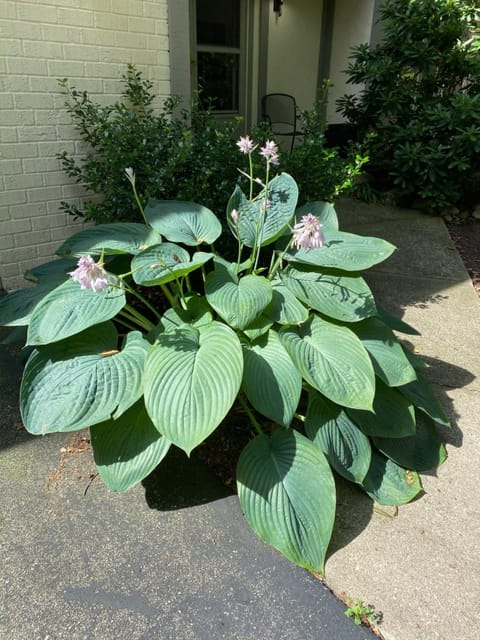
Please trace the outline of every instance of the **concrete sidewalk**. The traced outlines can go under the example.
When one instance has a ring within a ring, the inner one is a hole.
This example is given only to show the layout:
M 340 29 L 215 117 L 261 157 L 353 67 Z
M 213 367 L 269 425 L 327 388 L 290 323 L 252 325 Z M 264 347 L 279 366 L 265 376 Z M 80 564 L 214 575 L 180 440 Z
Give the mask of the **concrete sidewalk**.
M 17 397 L 20 370 L 8 348 L 0 351 L 0 419 L 2 482 L 2 561 L 3 587 L 0 620 L 0 640 L 200 640 L 309 640 L 372 640 L 373 634 L 344 617 L 344 607 L 321 583 L 256 538 L 243 519 L 235 496 L 230 496 L 202 465 L 175 455 L 141 485 L 123 495 L 110 494 L 99 480 L 90 481 L 95 471 L 91 455 L 80 434 L 54 434 L 42 438 L 29 436 L 20 426 Z M 395 518 L 375 513 L 372 502 L 352 485 L 340 484 L 336 526 L 326 567 L 327 584 L 337 593 L 361 599 L 383 614 L 382 632 L 387 640 L 479 640 L 480 632 L 477 601 L 480 590 L 480 535 L 478 465 L 480 446 L 477 415 L 480 408 L 480 303 L 441 220 L 408 211 L 343 200 L 337 207 L 344 229 L 388 239 L 400 248 L 393 257 L 368 274 L 378 302 L 422 331 L 421 337 L 408 338 L 431 366 L 427 373 L 454 425 L 446 434 L 449 458 L 436 475 L 422 474 L 425 496 L 401 508 Z

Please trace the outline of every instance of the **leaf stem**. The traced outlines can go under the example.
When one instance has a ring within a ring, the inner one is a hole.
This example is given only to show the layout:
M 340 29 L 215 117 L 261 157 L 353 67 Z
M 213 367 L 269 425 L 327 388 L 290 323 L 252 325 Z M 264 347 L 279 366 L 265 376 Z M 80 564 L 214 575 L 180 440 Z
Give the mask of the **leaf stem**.
M 238 400 L 244 409 L 252 424 L 255 428 L 259 435 L 265 435 L 260 424 L 256 419 L 247 403 L 241 394 L 238 395 Z

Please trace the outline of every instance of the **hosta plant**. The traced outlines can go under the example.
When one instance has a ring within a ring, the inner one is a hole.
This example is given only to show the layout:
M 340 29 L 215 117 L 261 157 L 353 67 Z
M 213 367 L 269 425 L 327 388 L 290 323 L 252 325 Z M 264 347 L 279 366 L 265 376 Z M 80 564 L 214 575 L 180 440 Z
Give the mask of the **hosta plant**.
M 297 208 L 297 186 L 291 175 L 275 172 L 278 159 L 276 144 L 269 140 L 259 149 L 248 136 L 237 142 L 251 168 L 253 154 L 261 153 L 266 175 L 255 176 L 247 168 L 248 194 L 236 186 L 226 206 L 226 227 L 238 243 L 238 259 L 229 262 L 216 253 L 214 244 L 222 232 L 222 224 L 212 211 L 194 202 L 151 200 L 141 211 L 145 222 L 100 224 L 76 233 L 58 249 L 59 259 L 32 270 L 27 276 L 36 285 L 10 294 L 0 302 L 1 323 L 26 329 L 26 343 L 31 349 L 21 384 L 21 410 L 25 426 L 32 435 L 90 427 L 94 458 L 100 475 L 112 491 L 125 491 L 143 479 L 162 461 L 171 446 L 191 454 L 231 412 L 241 409 L 246 431 L 256 433 L 239 456 L 237 471 L 238 496 L 246 518 L 256 533 L 298 565 L 322 573 L 335 515 L 335 472 L 360 486 L 380 504 L 397 505 L 411 501 L 421 490 L 418 472 L 442 464 L 446 454 L 434 424 L 448 422 L 421 374 L 422 363 L 396 338 L 395 331 L 410 333 L 415 330 L 378 307 L 360 272 L 388 258 L 395 248 L 381 239 L 341 232 L 333 205 L 315 201 Z M 130 167 L 125 174 L 135 194 L 135 173 Z

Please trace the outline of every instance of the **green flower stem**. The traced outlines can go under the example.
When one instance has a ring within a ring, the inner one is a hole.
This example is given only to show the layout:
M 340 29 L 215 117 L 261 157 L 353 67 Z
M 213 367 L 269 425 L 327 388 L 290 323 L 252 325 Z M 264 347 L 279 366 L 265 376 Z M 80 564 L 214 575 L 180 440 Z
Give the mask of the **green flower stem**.
M 256 238 L 255 246 L 256 254 L 254 263 L 253 272 L 255 272 L 257 268 L 260 254 L 264 227 L 268 201 L 268 191 L 269 177 L 270 163 L 267 158 L 267 163 L 265 184 L 264 207 L 261 223 L 259 227 L 259 231 Z
M 253 166 L 252 157 L 252 153 L 251 151 L 248 155 L 249 161 L 249 165 L 250 185 L 250 200 L 252 200 L 253 196 Z
M 137 290 L 129 286 L 124 280 L 124 283 L 129 292 L 133 295 L 139 300 L 159 319 L 161 318 L 161 315 L 151 303 L 140 294 Z
M 306 419 L 306 416 L 303 415 L 298 413 L 295 413 L 294 416 L 296 419 L 304 423 L 305 423 Z
M 270 270 L 268 276 L 267 276 L 269 280 L 272 280 L 278 268 L 282 262 L 285 255 L 288 250 L 291 247 L 292 241 L 291 239 L 283 251 L 278 257 L 273 265 Z
M 249 407 L 247 403 L 244 399 L 240 393 L 238 396 L 238 400 L 244 409 L 246 413 L 249 418 L 251 423 L 257 431 L 259 435 L 265 435 L 260 424 L 256 419 Z
M 116 322 L 127 328 L 131 330 L 137 331 L 138 329 L 138 325 L 136 324 L 132 324 L 124 319 L 123 319 L 118 316 L 115 317 L 115 322 Z
M 165 284 L 161 284 L 160 286 L 165 296 L 169 302 L 172 307 L 176 307 L 176 301 L 174 297 L 167 286 Z
M 137 192 L 136 187 L 134 182 L 132 182 L 132 186 L 135 199 L 146 225 L 150 228 L 150 225 L 145 215 L 143 206 L 142 205 Z
M 143 328 L 147 330 L 153 329 L 156 326 L 142 314 L 135 309 L 135 308 L 128 304 L 127 303 L 121 312 L 124 316 L 133 321 L 135 321 Z

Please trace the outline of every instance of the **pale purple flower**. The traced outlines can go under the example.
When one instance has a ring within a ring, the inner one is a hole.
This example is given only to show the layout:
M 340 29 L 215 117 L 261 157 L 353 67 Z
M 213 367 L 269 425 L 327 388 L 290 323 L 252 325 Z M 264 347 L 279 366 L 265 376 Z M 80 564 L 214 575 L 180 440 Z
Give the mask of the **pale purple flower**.
M 68 274 L 80 284 L 81 289 L 91 289 L 96 292 L 99 292 L 108 287 L 111 282 L 111 276 L 106 272 L 101 263 L 96 263 L 90 255 L 82 256 L 78 261 L 76 269 Z
M 270 163 L 275 165 L 279 165 L 279 158 L 278 154 L 279 150 L 277 146 L 274 141 L 267 140 L 264 147 L 261 147 L 260 154 Z
M 135 176 L 134 171 L 132 167 L 129 167 L 125 168 L 125 173 L 129 181 L 133 184 L 134 184 L 135 180 Z
M 230 214 L 232 220 L 234 225 L 237 226 L 240 218 L 240 216 L 239 212 L 235 209 L 233 209 Z
M 299 249 L 301 248 L 306 249 L 323 247 L 325 243 L 325 239 L 322 230 L 322 225 L 317 217 L 310 213 L 301 218 L 301 222 L 294 225 L 293 232 L 293 246 Z
M 240 151 L 245 154 L 250 154 L 253 150 L 255 146 L 254 143 L 248 135 L 246 136 L 241 136 L 237 142 L 237 146 L 238 146 Z

